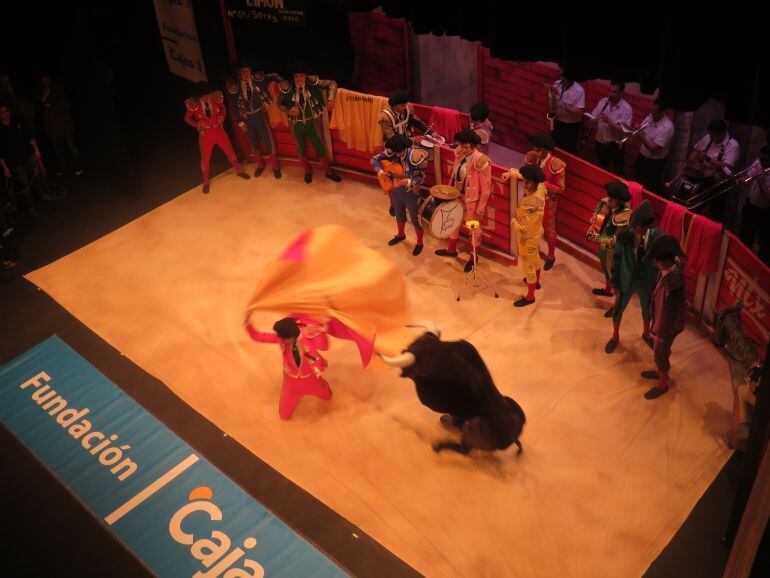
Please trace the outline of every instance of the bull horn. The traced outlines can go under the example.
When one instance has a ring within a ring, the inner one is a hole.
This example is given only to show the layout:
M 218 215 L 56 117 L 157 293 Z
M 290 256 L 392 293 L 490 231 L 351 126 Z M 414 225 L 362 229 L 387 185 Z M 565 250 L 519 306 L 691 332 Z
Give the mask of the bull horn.
M 383 355 L 380 355 L 381 358 L 386 364 L 403 369 L 410 366 L 414 364 L 416 359 L 414 354 L 410 352 L 405 352 L 397 356 L 391 357 Z
M 423 328 L 437 337 L 440 338 L 441 333 L 433 322 L 428 320 L 424 320 L 414 324 L 407 325 L 407 327 L 414 328 Z

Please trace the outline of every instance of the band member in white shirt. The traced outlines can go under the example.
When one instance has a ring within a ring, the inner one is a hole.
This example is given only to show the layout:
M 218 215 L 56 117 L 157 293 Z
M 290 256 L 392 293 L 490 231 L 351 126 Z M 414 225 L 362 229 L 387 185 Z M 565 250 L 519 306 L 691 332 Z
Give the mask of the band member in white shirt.
M 688 161 L 689 165 L 699 164 L 704 187 L 712 186 L 724 180 L 733 174 L 736 164 L 740 156 L 740 148 L 736 140 L 729 135 L 726 122 L 722 119 L 714 119 L 707 125 L 707 133 L 695 144 L 694 149 Z M 714 220 L 723 224 L 725 216 L 724 211 L 728 193 L 726 192 L 712 199 L 710 206 L 710 216 Z
M 748 195 L 742 211 L 740 234 L 741 239 L 747 247 L 752 248 L 758 232 L 759 256 L 765 264 L 770 265 L 770 173 L 765 171 L 770 170 L 770 146 L 766 145 L 760 150 L 760 155 L 749 168 L 747 178 L 753 178 L 750 183 Z
M 612 81 L 610 85 L 610 95 L 600 100 L 593 111 L 594 121 L 596 129 L 595 138 L 595 147 L 597 162 L 600 167 L 619 176 L 623 177 L 624 171 L 625 151 L 616 143 L 625 136 L 620 124 L 630 127 L 632 120 L 632 109 L 629 103 L 623 99 L 623 92 L 625 88 L 625 83 L 620 81 Z
M 573 154 L 577 154 L 577 142 L 583 114 L 585 107 L 585 91 L 580 84 L 566 77 L 562 71 L 559 79 L 553 85 L 556 115 L 552 135 L 557 147 Z
M 652 192 L 660 193 L 662 186 L 662 179 L 667 157 L 669 153 L 674 134 L 674 126 L 667 114 L 667 108 L 659 97 L 654 102 L 650 114 L 645 118 L 640 126 L 647 126 L 639 133 L 640 145 L 639 154 L 636 161 L 635 174 L 635 180 L 641 184 L 646 189 Z

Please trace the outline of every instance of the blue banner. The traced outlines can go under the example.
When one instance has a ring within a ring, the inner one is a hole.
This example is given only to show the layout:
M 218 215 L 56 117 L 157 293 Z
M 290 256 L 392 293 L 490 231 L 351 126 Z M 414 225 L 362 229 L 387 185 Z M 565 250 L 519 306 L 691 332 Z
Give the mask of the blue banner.
M 55 335 L 0 369 L 0 421 L 37 456 L 40 461 L 153 572 L 161 577 L 232 578 L 271 576 L 306 578 L 340 577 L 348 575 L 226 477 L 134 401 Z

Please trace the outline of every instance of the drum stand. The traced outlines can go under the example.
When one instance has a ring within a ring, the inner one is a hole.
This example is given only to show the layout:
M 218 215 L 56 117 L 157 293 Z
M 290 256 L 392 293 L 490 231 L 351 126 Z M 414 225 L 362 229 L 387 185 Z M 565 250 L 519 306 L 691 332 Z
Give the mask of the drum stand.
M 463 285 L 459 287 L 456 296 L 456 301 L 460 302 L 462 290 L 470 285 L 476 290 L 482 288 L 482 284 L 493 293 L 495 298 L 499 298 L 499 294 L 494 286 L 483 273 L 478 269 L 477 252 L 475 240 L 473 233 L 474 229 L 479 229 L 479 221 L 468 221 L 466 225 L 470 230 L 471 245 L 472 251 L 473 269 L 465 274 L 465 281 Z

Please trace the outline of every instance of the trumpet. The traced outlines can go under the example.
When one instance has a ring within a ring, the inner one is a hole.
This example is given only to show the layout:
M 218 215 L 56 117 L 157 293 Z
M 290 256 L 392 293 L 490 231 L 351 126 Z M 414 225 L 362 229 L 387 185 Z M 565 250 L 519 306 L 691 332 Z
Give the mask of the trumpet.
M 645 120 L 639 127 L 629 134 L 620 140 L 616 141 L 617 147 L 622 148 L 627 141 L 648 127 L 652 124 L 652 118 Z

